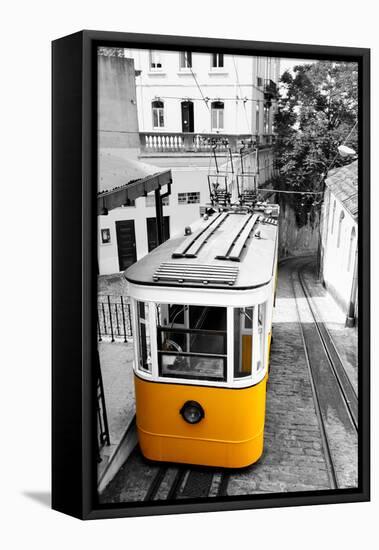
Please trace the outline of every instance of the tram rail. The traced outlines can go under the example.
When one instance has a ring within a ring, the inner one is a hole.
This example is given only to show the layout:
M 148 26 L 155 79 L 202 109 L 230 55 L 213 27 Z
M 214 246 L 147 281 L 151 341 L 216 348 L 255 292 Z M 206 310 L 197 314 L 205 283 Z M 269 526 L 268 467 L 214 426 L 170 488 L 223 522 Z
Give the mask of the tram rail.
M 349 436 L 350 441 L 357 442 L 358 428 L 358 400 L 357 395 L 344 368 L 342 361 L 325 324 L 320 321 L 313 299 L 304 279 L 305 266 L 292 272 L 292 286 L 306 359 L 309 371 L 315 409 L 319 424 L 323 445 L 324 455 L 330 483 L 332 489 L 355 485 L 353 478 L 356 473 L 356 467 L 346 474 L 341 456 L 343 449 L 341 443 L 341 433 Z M 352 465 L 357 458 L 354 447 L 347 450 L 352 454 L 351 459 Z
M 226 472 L 215 471 L 202 467 L 188 468 L 188 466 L 181 465 L 169 466 L 160 467 L 155 476 L 144 498 L 145 501 L 159 500 L 163 498 L 165 500 L 172 500 L 186 498 L 197 498 L 218 497 L 225 496 L 227 487 L 228 473 Z M 171 483 L 162 490 L 162 486 L 167 478 L 171 475 Z
M 316 305 L 315 305 L 304 277 L 304 272 L 308 266 L 303 266 L 299 271 L 299 278 L 303 291 L 307 298 L 314 321 L 324 345 L 325 351 L 328 356 L 346 403 L 356 429 L 358 430 L 358 398 L 357 393 L 348 376 L 339 353 L 335 345 L 332 337 L 325 322 L 320 321 Z
M 222 469 L 174 463 L 160 463 L 148 460 L 144 458 L 137 444 L 115 477 L 105 489 L 101 496 L 101 500 L 108 501 L 132 501 L 138 500 L 147 502 L 180 500 L 194 498 L 211 498 L 225 496 L 230 472 Z

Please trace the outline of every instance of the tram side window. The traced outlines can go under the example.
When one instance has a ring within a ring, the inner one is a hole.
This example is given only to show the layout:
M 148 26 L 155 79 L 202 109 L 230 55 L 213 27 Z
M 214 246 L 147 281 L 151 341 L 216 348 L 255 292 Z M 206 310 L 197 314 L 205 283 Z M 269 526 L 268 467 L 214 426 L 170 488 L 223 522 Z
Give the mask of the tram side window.
M 150 340 L 149 317 L 149 304 L 142 302 L 137 302 L 138 327 L 139 335 L 139 368 L 145 371 L 151 372 L 151 367 L 152 363 L 151 358 L 151 345 Z
M 157 338 L 159 372 L 160 376 L 181 378 L 211 380 L 226 380 L 226 373 L 227 342 L 226 335 L 226 307 L 218 307 L 196 306 L 180 304 L 160 304 L 158 317 Z
M 265 345 L 265 304 L 259 304 L 258 306 L 242 308 L 238 308 L 234 310 L 234 377 L 239 378 L 251 375 L 253 371 L 260 372 L 264 367 Z
M 257 357 L 257 370 L 258 372 L 264 368 L 265 344 L 265 332 L 264 328 L 265 324 L 265 304 L 259 304 L 258 308 L 257 317 L 258 317 L 257 322 L 258 336 L 257 340 L 258 344 Z
M 235 378 L 245 377 L 251 375 L 252 369 L 253 330 L 253 325 L 254 307 L 248 307 L 246 308 L 236 308 L 234 311 L 234 374 Z

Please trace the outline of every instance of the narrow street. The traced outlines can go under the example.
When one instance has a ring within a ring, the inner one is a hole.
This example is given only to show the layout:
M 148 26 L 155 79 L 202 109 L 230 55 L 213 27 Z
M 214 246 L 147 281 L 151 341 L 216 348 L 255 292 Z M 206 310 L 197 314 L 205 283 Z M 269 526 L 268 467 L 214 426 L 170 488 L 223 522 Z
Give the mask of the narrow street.
M 257 463 L 247 468 L 229 471 L 206 468 L 189 468 L 184 465 L 150 463 L 144 459 L 137 447 L 104 492 L 100 496 L 101 502 L 126 502 L 190 498 L 194 496 L 205 497 L 229 496 L 331 489 L 357 487 L 357 429 L 353 418 L 357 407 L 356 390 L 350 382 L 341 382 L 342 390 L 346 387 L 346 397 L 336 380 L 339 375 L 331 371 L 332 366 L 322 343 L 318 341 L 317 324 L 311 316 L 311 307 L 300 287 L 299 277 L 303 272 L 311 300 L 320 306 L 322 298 L 327 299 L 323 294 L 321 286 L 314 283 L 314 265 L 309 258 L 284 261 L 280 267 L 276 305 L 274 312 L 270 374 L 267 389 L 267 400 L 264 453 Z M 348 366 L 345 360 L 340 361 L 356 382 L 353 360 Z M 337 328 L 333 325 L 337 342 Z

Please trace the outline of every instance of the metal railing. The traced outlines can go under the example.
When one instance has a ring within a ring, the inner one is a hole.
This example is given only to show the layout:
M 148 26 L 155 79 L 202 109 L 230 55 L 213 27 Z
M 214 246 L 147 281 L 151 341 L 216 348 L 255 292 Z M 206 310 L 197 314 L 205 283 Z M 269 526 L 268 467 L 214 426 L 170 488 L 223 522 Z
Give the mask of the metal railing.
M 216 144 L 218 152 L 223 151 L 227 152 L 229 148 L 234 153 L 239 153 L 241 148 L 248 142 L 252 142 L 259 146 L 271 144 L 273 139 L 273 135 L 269 135 L 261 136 L 249 134 L 233 134 L 201 133 L 201 134 L 177 132 L 140 132 L 140 143 L 141 153 L 181 153 L 209 153 Z
M 278 92 L 277 85 L 275 82 L 270 79 L 265 79 L 264 82 L 264 93 L 269 95 L 269 96 L 273 98 L 276 97 L 276 96 Z
M 118 341 L 122 341 L 126 343 L 133 335 L 132 326 L 132 322 L 130 306 L 129 302 L 122 296 L 115 296 L 107 295 L 98 298 L 97 309 L 97 325 L 98 341 L 100 342 L 104 340 L 113 342 Z
M 98 462 L 102 462 L 101 461 L 100 451 L 105 445 L 110 446 L 110 438 L 108 421 L 107 416 L 105 399 L 103 383 L 101 370 L 100 365 L 99 353 L 97 351 L 96 366 L 96 395 L 97 399 L 96 403 L 97 417 L 97 446 Z

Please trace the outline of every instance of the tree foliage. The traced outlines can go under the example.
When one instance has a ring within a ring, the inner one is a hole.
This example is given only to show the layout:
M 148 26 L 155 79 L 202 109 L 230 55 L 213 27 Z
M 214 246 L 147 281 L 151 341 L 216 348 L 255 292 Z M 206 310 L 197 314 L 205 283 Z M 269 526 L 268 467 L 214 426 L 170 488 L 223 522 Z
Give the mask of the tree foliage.
M 352 160 L 344 161 L 338 154 L 338 146 L 343 143 L 357 151 L 358 81 L 358 69 L 356 63 L 320 61 L 312 64 L 294 66 L 293 75 L 288 71 L 284 72 L 280 81 L 281 94 L 275 119 L 277 138 L 275 146 L 275 161 L 279 174 L 276 184 L 287 190 L 308 191 L 322 191 L 324 178 L 330 166 L 336 167 Z M 286 195 L 286 201 L 291 203 L 296 213 L 297 221 L 300 226 L 307 222 L 309 212 L 313 213 L 319 201 L 315 201 L 314 196 L 298 195 Z
M 125 55 L 124 48 L 119 48 L 103 47 L 99 47 L 98 50 L 98 55 L 100 55 L 110 57 L 121 57 L 121 58 L 125 57 Z

